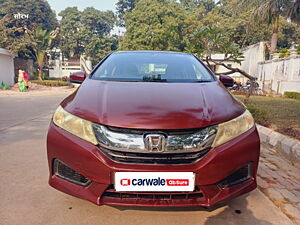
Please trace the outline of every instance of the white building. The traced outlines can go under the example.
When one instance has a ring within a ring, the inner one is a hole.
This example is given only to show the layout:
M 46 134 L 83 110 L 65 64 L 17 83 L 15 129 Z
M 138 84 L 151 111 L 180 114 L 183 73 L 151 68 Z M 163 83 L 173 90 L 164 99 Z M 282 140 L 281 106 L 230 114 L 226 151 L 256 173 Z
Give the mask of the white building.
M 258 64 L 261 62 L 265 61 L 265 51 L 266 47 L 265 42 L 259 42 L 259 43 L 249 46 L 243 49 L 242 50 L 242 51 L 244 55 L 244 59 L 241 64 L 241 69 L 242 69 L 249 74 L 257 78 L 259 77 L 259 71 Z
M 241 65 L 232 61 L 224 61 L 225 64 L 234 68 L 239 68 L 243 70 L 252 76 L 256 77 L 260 87 L 263 91 L 268 93 L 283 94 L 287 91 L 291 91 L 300 92 L 300 55 L 297 55 L 295 48 L 290 49 L 291 56 L 284 58 L 279 59 L 275 53 L 272 60 L 265 60 L 266 45 L 265 42 L 259 42 L 259 43 L 246 47 L 248 48 L 241 49 L 244 55 L 244 59 L 241 63 Z M 237 81 L 246 82 L 248 79 L 238 73 L 236 73 L 229 75 Z M 225 67 L 216 65 L 214 65 L 214 69 L 216 73 L 224 73 L 228 71 Z M 224 54 L 215 54 L 211 56 L 215 61 L 223 60 L 225 56 Z
M 55 59 L 50 59 L 49 62 L 49 77 L 52 78 L 57 78 L 68 77 L 75 72 L 84 71 L 88 74 L 92 71 L 92 62 L 88 59 L 90 58 L 86 59 L 83 55 L 80 58 L 66 59 L 63 60 L 62 53 L 59 49 L 56 49 L 52 50 L 56 55 Z M 49 53 L 49 58 L 51 58 Z
M 300 55 L 292 54 L 288 58 L 274 59 L 270 60 L 261 62 L 258 65 L 258 69 L 259 73 L 258 82 L 263 91 L 270 92 L 277 94 L 284 94 L 284 92 L 289 91 L 300 92 Z
M 15 77 L 14 70 L 14 65 L 13 58 L 14 60 L 14 55 L 9 52 L 8 50 L 1 48 L 0 49 L 0 84 L 3 82 L 9 86 L 13 86 L 14 84 L 14 75 Z
M 241 50 L 243 52 L 244 58 L 241 62 L 241 64 L 238 63 L 231 60 L 227 60 L 223 63 L 230 67 L 234 68 L 238 68 L 243 70 L 249 74 L 257 78 L 259 77 L 259 66 L 258 68 L 259 63 L 264 61 L 265 59 L 265 43 L 263 42 L 259 42 L 259 43 L 249 46 Z M 235 80 L 244 83 L 249 79 L 243 76 L 239 73 L 234 73 L 229 75 L 230 76 Z M 223 66 L 219 65 L 213 65 L 215 73 L 225 73 L 229 71 L 228 69 Z M 225 57 L 225 54 L 212 54 L 212 59 L 216 61 L 223 61 Z

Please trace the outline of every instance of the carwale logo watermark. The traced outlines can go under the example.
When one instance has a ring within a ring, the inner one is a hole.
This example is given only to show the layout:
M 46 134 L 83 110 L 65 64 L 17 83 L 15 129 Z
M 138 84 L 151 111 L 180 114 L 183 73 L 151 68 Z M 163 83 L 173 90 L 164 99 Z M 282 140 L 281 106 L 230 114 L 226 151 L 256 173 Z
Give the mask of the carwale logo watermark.
M 114 187 L 117 192 L 123 191 L 136 192 L 164 192 L 189 191 L 193 191 L 195 187 L 195 174 L 192 172 L 114 172 Z
M 17 13 L 18 14 L 13 14 L 14 18 L 17 19 L 29 19 L 29 14 Z
M 125 186 L 131 186 L 129 185 L 138 186 L 166 186 L 164 185 L 171 186 L 188 186 L 189 184 L 189 179 L 166 179 L 158 177 L 159 178 L 149 179 L 135 179 L 137 178 L 131 179 L 133 180 L 127 178 L 125 179 L 121 179 L 120 181 L 120 185 Z

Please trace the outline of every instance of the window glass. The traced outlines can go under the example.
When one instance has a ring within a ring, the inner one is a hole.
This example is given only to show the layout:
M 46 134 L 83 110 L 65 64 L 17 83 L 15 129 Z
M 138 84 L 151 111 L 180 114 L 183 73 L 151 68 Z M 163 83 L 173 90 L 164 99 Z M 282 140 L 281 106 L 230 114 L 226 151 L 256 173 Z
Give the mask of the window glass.
M 146 81 L 160 81 L 164 82 L 189 81 L 197 81 L 208 82 L 214 80 L 210 72 L 193 56 L 188 54 L 172 53 L 142 52 L 117 52 L 119 53 L 114 53 L 107 58 L 93 74 L 93 79 L 111 80 Z

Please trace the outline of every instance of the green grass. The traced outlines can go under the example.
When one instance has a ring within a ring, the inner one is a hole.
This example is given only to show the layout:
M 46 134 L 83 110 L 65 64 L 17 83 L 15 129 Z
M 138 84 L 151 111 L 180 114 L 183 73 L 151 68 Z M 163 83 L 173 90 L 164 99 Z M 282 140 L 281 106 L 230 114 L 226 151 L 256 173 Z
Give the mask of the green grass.
M 247 105 L 257 123 L 266 126 L 270 127 L 275 130 L 286 135 L 296 138 L 300 140 L 300 100 L 291 99 L 287 98 L 279 97 L 257 96 L 251 96 L 248 104 Z M 236 97 L 243 102 L 244 96 L 237 95 Z

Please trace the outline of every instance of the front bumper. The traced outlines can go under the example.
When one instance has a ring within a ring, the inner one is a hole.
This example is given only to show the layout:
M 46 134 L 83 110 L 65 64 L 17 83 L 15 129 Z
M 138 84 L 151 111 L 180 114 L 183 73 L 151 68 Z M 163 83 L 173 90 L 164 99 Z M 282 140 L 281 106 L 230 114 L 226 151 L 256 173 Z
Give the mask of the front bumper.
M 95 146 L 63 130 L 51 123 L 50 126 L 47 139 L 47 150 L 50 176 L 49 177 L 49 184 L 53 187 L 63 192 L 92 202 L 98 205 L 146 206 L 169 207 L 174 206 L 178 207 L 195 206 L 209 207 L 251 191 L 256 188 L 256 175 L 258 164 L 260 148 L 260 144 L 257 131 L 255 127 L 238 137 L 218 147 L 213 149 L 199 161 L 193 164 L 179 165 L 154 165 L 130 164 L 116 163 L 108 158 Z M 195 192 L 185 193 L 176 193 L 181 195 L 180 196 L 173 193 L 144 193 L 118 193 L 113 190 L 114 179 L 113 178 L 114 172 L 143 172 L 195 172 L 195 183 L 196 187 Z M 85 186 L 78 185 L 56 176 L 53 172 L 53 163 L 54 159 L 59 159 L 70 167 L 86 177 L 92 181 L 89 185 Z M 239 184 L 230 187 L 222 188 L 216 184 L 230 175 L 238 169 L 251 162 L 251 177 L 247 180 Z

